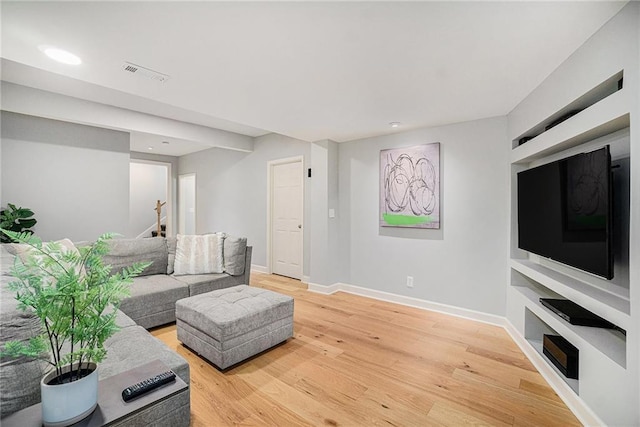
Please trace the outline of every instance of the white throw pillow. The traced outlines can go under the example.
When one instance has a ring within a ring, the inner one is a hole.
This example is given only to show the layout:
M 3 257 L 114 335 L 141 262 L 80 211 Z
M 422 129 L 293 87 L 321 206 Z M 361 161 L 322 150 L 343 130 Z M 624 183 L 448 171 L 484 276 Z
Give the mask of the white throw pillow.
M 37 260 L 44 260 L 46 256 L 40 253 L 29 245 L 25 244 L 13 243 L 11 247 L 12 252 L 21 259 L 24 264 L 30 256 L 34 257 Z M 65 238 L 54 242 L 60 245 L 62 253 L 72 252 L 79 256 L 80 254 L 77 248 L 71 240 Z M 77 273 L 82 276 L 86 274 L 84 266 L 76 266 L 75 268 Z M 53 282 L 45 277 L 45 283 L 53 284 Z M 43 248 L 49 243 L 43 241 Z
M 177 234 L 176 254 L 174 265 L 174 275 L 223 273 L 224 269 L 223 260 L 223 236 L 219 234 L 197 235 L 185 235 Z

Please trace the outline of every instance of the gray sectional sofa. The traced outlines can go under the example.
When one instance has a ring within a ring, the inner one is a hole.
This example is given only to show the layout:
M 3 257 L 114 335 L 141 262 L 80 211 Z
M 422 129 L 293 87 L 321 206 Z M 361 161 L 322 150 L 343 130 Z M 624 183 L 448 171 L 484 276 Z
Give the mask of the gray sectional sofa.
M 99 364 L 99 377 L 103 379 L 158 359 L 162 361 L 189 385 L 189 365 L 183 358 L 149 333 L 146 329 L 175 321 L 175 305 L 178 300 L 194 295 L 241 284 L 249 284 L 252 247 L 238 244 L 238 239 L 229 239 L 229 245 L 225 244 L 225 250 L 229 255 L 229 262 L 225 254 L 225 266 L 229 273 L 188 275 L 177 276 L 172 274 L 176 248 L 176 238 L 157 238 L 145 239 L 119 239 L 110 242 L 111 250 L 104 263 L 113 266 L 115 270 L 139 261 L 152 261 L 152 265 L 139 277 L 135 278 L 131 290 L 131 296 L 123 300 L 117 318 L 117 324 L 121 329 L 106 341 L 107 358 Z M 46 361 L 23 358 L 0 358 L 0 418 L 39 402 L 40 398 L 39 383 L 47 367 Z M 9 272 L 15 257 L 9 245 L 0 245 L 0 349 L 6 341 L 27 339 L 37 334 L 40 329 L 39 321 L 34 316 L 17 309 L 17 302 L 6 284 L 12 280 Z M 189 389 L 127 419 L 125 425 L 157 425 L 188 426 L 190 418 L 190 406 Z
M 110 252 L 105 258 L 105 264 L 112 265 L 114 272 L 137 262 L 153 262 L 141 275 L 134 279 L 130 297 L 122 301 L 120 309 L 138 325 L 148 329 L 160 325 L 175 321 L 175 302 L 180 299 L 206 292 L 242 284 L 249 284 L 252 248 L 246 246 L 246 239 L 242 239 L 245 245 L 237 244 L 238 239 L 228 236 L 224 241 L 224 253 L 225 273 L 184 275 L 173 275 L 176 250 L 176 238 L 118 239 L 110 241 Z M 244 262 L 229 267 L 225 264 L 232 264 L 239 257 Z M 78 247 L 84 243 L 77 243 Z

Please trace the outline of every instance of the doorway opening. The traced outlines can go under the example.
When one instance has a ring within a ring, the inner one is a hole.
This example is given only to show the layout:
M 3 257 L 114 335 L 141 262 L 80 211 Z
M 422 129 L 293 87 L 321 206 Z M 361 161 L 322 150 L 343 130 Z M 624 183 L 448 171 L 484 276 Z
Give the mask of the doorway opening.
M 161 233 L 167 236 L 172 234 L 171 226 L 172 216 L 171 191 L 171 163 L 142 160 L 130 160 L 129 201 L 129 237 L 141 238 L 151 237 L 158 232 L 158 219 L 160 219 Z M 159 201 L 161 205 L 159 218 L 157 207 Z

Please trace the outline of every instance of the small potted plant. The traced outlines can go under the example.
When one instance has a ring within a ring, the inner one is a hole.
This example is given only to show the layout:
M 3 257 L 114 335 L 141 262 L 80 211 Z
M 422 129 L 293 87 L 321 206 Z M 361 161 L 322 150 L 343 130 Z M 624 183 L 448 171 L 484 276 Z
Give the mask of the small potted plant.
M 25 232 L 32 233 L 31 228 L 38 222 L 34 217 L 34 212 L 30 209 L 16 206 L 8 202 L 7 208 L 0 210 L 0 228 L 16 232 Z M 12 240 L 6 235 L 0 232 L 0 243 L 10 243 Z
M 33 312 L 40 319 L 43 333 L 27 342 L 15 341 L 7 343 L 2 353 L 9 356 L 25 356 L 38 357 L 48 351 L 52 370 L 41 381 L 43 421 L 45 425 L 70 425 L 91 414 L 96 407 L 98 382 L 97 365 L 107 355 L 103 342 L 117 331 L 115 320 L 118 306 L 122 298 L 128 295 L 132 278 L 140 274 L 150 263 L 137 263 L 112 275 L 110 266 L 103 265 L 102 256 L 108 253 L 108 240 L 112 238 L 112 234 L 104 234 L 91 246 L 77 248 L 69 241 L 43 243 L 37 236 L 29 233 L 18 233 L 0 228 L 1 233 L 22 244 L 11 273 L 16 280 L 7 284 L 15 293 L 21 309 Z

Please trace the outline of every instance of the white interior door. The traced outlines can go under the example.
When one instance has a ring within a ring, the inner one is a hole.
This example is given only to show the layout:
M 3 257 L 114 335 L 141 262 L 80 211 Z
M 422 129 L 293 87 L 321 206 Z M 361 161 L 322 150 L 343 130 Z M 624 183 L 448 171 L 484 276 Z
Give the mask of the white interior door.
M 195 174 L 185 174 L 183 175 L 179 175 L 178 183 L 179 193 L 178 201 L 179 211 L 179 233 L 190 235 L 196 234 L 196 178 Z
M 298 279 L 302 279 L 303 229 L 303 167 L 302 158 L 291 162 L 277 163 L 271 165 L 271 198 L 272 202 L 271 211 L 271 228 L 272 232 L 271 241 L 271 269 L 273 273 Z

